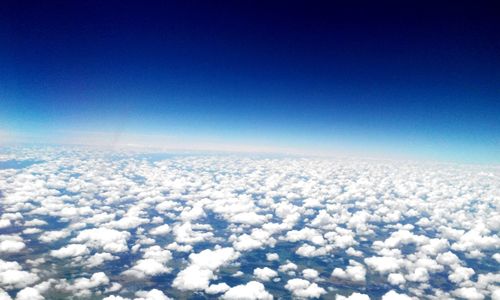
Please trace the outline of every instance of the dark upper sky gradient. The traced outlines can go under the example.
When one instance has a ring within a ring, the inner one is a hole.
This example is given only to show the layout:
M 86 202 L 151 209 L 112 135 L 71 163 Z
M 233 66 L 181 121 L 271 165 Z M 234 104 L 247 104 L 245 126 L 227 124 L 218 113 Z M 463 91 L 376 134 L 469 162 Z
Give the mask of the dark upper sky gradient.
M 3 1 L 0 6 L 0 128 L 19 134 L 49 134 L 61 128 L 80 130 L 126 130 L 138 133 L 152 132 L 162 134 L 217 136 L 228 140 L 277 141 L 283 145 L 318 147 L 339 146 L 388 150 L 392 148 L 436 158 L 478 161 L 499 161 L 500 135 L 500 4 L 494 2 L 470 1 L 466 4 L 455 1 L 397 1 L 393 2 L 319 1 Z

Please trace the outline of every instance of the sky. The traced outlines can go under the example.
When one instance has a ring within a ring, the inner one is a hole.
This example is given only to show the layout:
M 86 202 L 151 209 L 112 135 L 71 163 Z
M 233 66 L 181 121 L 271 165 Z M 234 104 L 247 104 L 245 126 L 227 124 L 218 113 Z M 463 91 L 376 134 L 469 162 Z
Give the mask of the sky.
M 253 151 L 398 157 L 478 163 L 500 163 L 500 9 L 493 2 L 419 1 L 369 2 L 351 1 L 67 1 L 3 1 L 0 5 L 0 141 L 163 146 L 181 149 Z

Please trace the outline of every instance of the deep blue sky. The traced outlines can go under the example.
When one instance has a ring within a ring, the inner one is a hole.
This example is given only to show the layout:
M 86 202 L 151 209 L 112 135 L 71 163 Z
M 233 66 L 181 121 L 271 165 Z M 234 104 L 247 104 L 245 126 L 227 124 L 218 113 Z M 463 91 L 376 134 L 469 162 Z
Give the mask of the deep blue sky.
M 446 2 L 398 1 L 392 2 L 324 1 L 2 1 L 0 11 L 0 131 L 14 139 L 39 141 L 66 133 L 97 132 L 126 132 L 138 135 L 167 135 L 181 139 L 218 141 L 329 151 L 375 153 L 472 162 L 500 162 L 500 8 L 493 2 L 470 1 L 466 5 L 452 1 Z

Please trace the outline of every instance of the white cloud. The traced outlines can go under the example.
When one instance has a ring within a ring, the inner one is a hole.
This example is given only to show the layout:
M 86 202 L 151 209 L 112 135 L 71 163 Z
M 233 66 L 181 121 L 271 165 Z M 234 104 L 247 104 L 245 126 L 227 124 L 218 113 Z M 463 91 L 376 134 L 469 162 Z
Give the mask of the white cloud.
M 111 261 L 120 258 L 118 257 L 106 252 L 102 252 L 104 253 L 97 253 L 88 258 L 85 265 L 90 268 L 96 267 L 101 265 L 107 261 Z
M 207 294 L 211 295 L 223 293 L 230 289 L 230 286 L 223 282 L 221 283 L 215 284 L 211 284 L 205 291 Z
M 35 274 L 26 271 L 11 269 L 0 272 L 0 285 L 7 289 L 16 288 L 23 288 L 33 284 L 39 280 L 39 277 Z
M 398 273 L 392 273 L 388 275 L 388 282 L 393 285 L 399 285 L 407 283 L 405 278 L 402 274 Z
M 70 231 L 66 230 L 62 230 L 58 231 L 47 231 L 42 234 L 39 236 L 39 240 L 45 243 L 51 243 L 58 240 L 68 237 L 70 235 Z
M 93 229 L 87 229 L 80 232 L 77 237 L 72 240 L 73 242 L 82 243 L 86 244 L 88 247 L 101 249 L 107 252 L 116 253 L 124 252 L 128 251 L 127 241 L 130 237 L 132 235 L 128 232 L 105 228 L 95 228 Z
M 264 286 L 261 282 L 251 281 L 244 285 L 239 285 L 231 288 L 220 298 L 226 300 L 272 300 L 273 296 L 268 292 L 266 291 Z
M 103 272 L 98 272 L 93 274 L 90 278 L 81 277 L 74 280 L 73 283 L 69 283 L 65 280 L 61 280 L 61 282 L 55 286 L 57 287 L 55 288 L 67 291 L 71 293 L 75 296 L 85 298 L 83 297 L 88 297 L 92 294 L 91 290 L 99 287 L 109 285 L 110 281 L 106 274 Z
M 261 248 L 264 244 L 265 243 L 261 241 L 254 238 L 250 235 L 246 234 L 242 234 L 244 235 L 239 236 L 235 242 L 234 241 L 233 246 L 236 250 L 241 251 L 247 251 L 256 249 Z
M 336 300 L 370 300 L 370 298 L 368 295 L 354 292 L 350 296 L 344 297 L 346 296 L 338 295 L 336 296 Z
M 458 283 L 469 280 L 471 276 L 475 274 L 475 272 L 472 268 L 462 267 L 457 267 L 449 274 L 448 278 L 451 282 Z
M 108 296 L 102 299 L 105 300 L 130 300 L 129 298 L 125 298 L 120 296 L 115 295 L 112 295 Z
M 11 226 L 12 225 L 10 220 L 6 219 L 0 219 L 0 229 L 6 228 Z
M 406 279 L 409 281 L 416 282 L 420 282 L 424 283 L 428 281 L 430 277 L 429 278 L 429 274 L 426 268 L 418 267 L 406 276 Z
M 332 247 L 330 246 L 317 248 L 311 245 L 305 244 L 301 246 L 296 250 L 296 254 L 300 255 L 301 256 L 308 257 L 321 256 L 325 255 L 331 251 Z
M 183 270 L 179 272 L 173 282 L 172 286 L 178 289 L 183 290 L 204 290 L 208 288 L 210 280 L 214 278 L 214 274 L 212 270 L 201 267 L 197 265 L 192 265 L 187 267 Z
M 310 280 L 314 280 L 318 278 L 319 276 L 319 272 L 317 270 L 308 268 L 306 270 L 305 268 L 302 272 L 304 278 Z
M 70 257 L 74 257 L 81 256 L 89 254 L 89 251 L 86 245 L 78 244 L 71 244 L 56 250 L 52 250 L 50 254 L 51 256 L 56 257 L 61 259 Z
M 165 263 L 171 260 L 172 256 L 171 252 L 169 250 L 165 250 L 160 247 L 160 246 L 156 245 L 148 248 L 144 249 L 144 253 L 143 257 L 147 259 L 153 259 L 159 262 L 164 263 Z
M 335 268 L 332 273 L 332 277 L 350 281 L 357 282 L 365 282 L 366 278 L 366 270 L 364 266 L 363 265 L 352 260 L 350 260 L 350 265 L 344 270 L 339 268 Z
M 187 244 L 193 244 L 205 241 L 213 237 L 213 233 L 201 230 L 196 230 L 190 222 L 187 222 L 180 225 L 174 226 L 173 231 L 176 238 L 176 242 L 182 244 L 182 243 Z
M 122 274 L 139 278 L 143 278 L 147 276 L 154 276 L 170 272 L 170 268 L 167 267 L 163 264 L 153 259 L 141 259 L 136 261 L 134 265 L 131 269 L 124 271 Z
M 382 274 L 385 274 L 390 272 L 394 272 L 400 269 L 402 264 L 401 260 L 393 257 L 371 257 L 365 259 L 365 263 L 372 269 Z
M 279 267 L 279 271 L 282 272 L 294 271 L 298 269 L 298 266 L 295 264 L 289 261 L 287 261 L 287 263 L 282 265 Z
M 404 294 L 400 294 L 396 292 L 393 289 L 382 296 L 382 300 L 411 300 L 412 298 Z
M 45 299 L 36 288 L 26 287 L 18 292 L 15 299 L 18 300 L 43 300 Z
M 326 291 L 315 283 L 312 283 L 308 281 L 303 279 L 296 278 L 294 279 L 289 279 L 285 286 L 287 290 L 291 291 L 294 296 L 302 298 L 318 298 L 322 295 L 326 293 Z
M 279 260 L 279 255 L 276 253 L 270 253 L 266 254 L 266 259 L 269 261 L 275 261 Z
M 154 228 L 150 230 L 150 234 L 155 235 L 164 235 L 169 233 L 171 229 L 169 225 L 167 224 L 165 224 Z
M 303 241 L 309 241 L 314 244 L 317 245 L 324 245 L 325 241 L 321 233 L 319 233 L 316 229 L 308 228 L 304 228 L 300 230 L 294 230 L 287 232 L 285 240 L 292 242 Z
M 231 216 L 230 219 L 231 222 L 236 223 L 252 225 L 256 225 L 264 223 L 266 221 L 266 217 L 261 215 L 256 214 L 255 212 L 242 212 Z
M 1 241 L 0 242 L 0 253 L 13 253 L 18 252 L 22 250 L 26 247 L 26 244 L 22 241 L 16 238 L 4 237 L 5 239 Z
M 148 220 L 134 215 L 130 215 L 132 216 L 126 216 L 118 220 L 109 222 L 110 223 L 105 224 L 105 226 L 112 228 L 123 230 L 128 230 L 136 228 L 141 225 L 144 224 L 148 223 Z
M 167 296 L 161 291 L 157 289 L 153 289 L 149 291 L 140 291 L 136 292 L 136 295 L 138 297 L 133 300 L 168 300 L 172 299 Z
M 258 268 L 254 269 L 253 274 L 255 277 L 262 281 L 269 281 L 273 278 L 279 275 L 278 274 L 276 271 L 275 271 L 267 267 L 263 268 Z
M 210 279 L 216 278 L 214 273 L 222 266 L 238 258 L 240 254 L 232 248 L 218 248 L 214 250 L 206 249 L 198 253 L 193 253 L 189 255 L 190 265 L 178 273 L 174 281 L 172 286 L 181 290 L 204 290 L 208 288 Z
M 436 261 L 441 264 L 447 266 L 452 266 L 456 265 L 460 263 L 460 259 L 453 253 L 449 251 L 448 252 L 440 254 L 437 256 Z
M 456 297 L 472 300 L 481 300 L 485 298 L 485 296 L 478 291 L 475 287 L 463 287 L 455 290 L 451 293 Z

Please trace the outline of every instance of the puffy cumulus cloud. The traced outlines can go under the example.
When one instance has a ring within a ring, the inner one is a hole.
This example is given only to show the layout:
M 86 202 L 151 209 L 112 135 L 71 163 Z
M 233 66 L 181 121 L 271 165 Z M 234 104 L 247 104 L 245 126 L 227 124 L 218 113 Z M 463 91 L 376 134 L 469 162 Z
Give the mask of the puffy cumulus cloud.
M 469 280 L 471 276 L 475 274 L 475 271 L 471 268 L 461 267 L 457 267 L 449 274 L 448 278 L 451 282 L 458 283 Z
M 190 254 L 189 259 L 191 264 L 197 265 L 203 268 L 206 268 L 212 270 L 216 270 L 221 266 L 230 262 L 238 258 L 240 254 L 232 248 L 228 247 L 226 248 L 219 248 L 214 250 L 206 249 L 198 253 L 194 253 Z
M 233 246 L 236 250 L 241 251 L 247 251 L 257 249 L 266 246 L 274 246 L 277 240 L 272 237 L 272 233 L 265 229 L 253 228 L 250 234 L 245 234 L 240 235 L 236 239 L 234 235 L 230 237 L 230 240 L 233 241 Z
M 256 225 L 264 223 L 267 219 L 265 216 L 259 215 L 254 212 L 242 212 L 231 216 L 229 219 L 231 222 L 235 223 L 251 225 Z
M 457 255 L 449 251 L 448 252 L 442 253 L 437 256 L 436 259 L 437 262 L 445 266 L 451 266 L 453 267 L 459 265 L 461 261 L 460 260 Z
M 389 274 L 387 279 L 390 284 L 395 285 L 399 285 L 407 283 L 405 278 L 402 274 L 398 273 L 392 273 L 390 274 Z
M 193 248 L 193 246 L 191 245 L 181 245 L 176 242 L 174 242 L 170 244 L 165 247 L 169 250 L 180 252 L 191 252 Z
M 411 300 L 412 298 L 404 294 L 397 293 L 396 291 L 392 290 L 386 293 L 382 296 L 382 300 Z
M 448 240 L 441 238 L 434 238 L 432 239 L 426 239 L 426 240 L 422 246 L 420 247 L 420 251 L 425 254 L 434 256 L 445 251 L 449 248 L 449 244 Z
M 153 289 L 149 291 L 140 291 L 136 292 L 136 295 L 138 297 L 133 300 L 168 300 L 172 299 L 167 296 L 161 291 L 157 289 Z
M 99 266 L 108 261 L 112 261 L 118 259 L 119 257 L 106 252 L 102 252 L 104 253 L 97 253 L 88 258 L 85 265 L 86 267 L 91 268 Z
M 269 261 L 275 261 L 279 260 L 279 255 L 276 253 L 270 253 L 266 254 L 266 259 Z M 500 258 L 499 259 L 500 261 Z
M 336 298 L 336 300 L 370 300 L 370 298 L 368 295 L 360 293 L 355 292 L 348 296 L 337 295 Z
M 285 272 L 294 271 L 298 269 L 298 266 L 295 264 L 289 261 L 286 262 L 288 263 L 279 266 L 279 271 L 281 272 Z
M 317 245 L 323 245 L 325 244 L 325 240 L 321 234 L 315 229 L 307 228 L 303 228 L 305 229 L 288 231 L 286 234 L 285 240 L 292 242 L 303 241 L 309 241 L 314 244 Z
M 367 258 L 365 259 L 365 263 L 372 269 L 377 272 L 384 274 L 397 271 L 398 270 L 402 267 L 403 263 L 402 259 L 397 259 L 393 257 L 385 256 L 381 257 L 373 257 Z
M 51 243 L 61 239 L 63 239 L 69 236 L 70 236 L 71 232 L 67 230 L 62 230 L 58 231 L 48 231 L 44 232 L 39 236 L 39 240 L 42 242 L 47 243 Z
M 183 270 L 179 272 L 173 282 L 172 286 L 181 290 L 204 290 L 208 288 L 210 280 L 215 278 L 215 272 L 222 266 L 238 258 L 240 254 L 232 248 L 226 247 L 228 248 L 218 248 L 214 250 L 206 249 L 198 253 L 192 253 L 189 257 L 190 265 Z
M 273 296 L 268 292 L 266 291 L 264 286 L 261 282 L 251 281 L 246 284 L 242 285 L 238 285 L 231 288 L 221 296 L 221 299 L 228 300 L 272 300 Z
M 0 219 L 0 229 L 6 228 L 11 226 L 12 224 L 10 220 L 8 219 Z
M 11 261 L 5 261 L 0 259 L 0 286 L 6 289 L 18 289 L 30 286 L 39 280 L 38 275 L 22 270 L 22 267 L 19 263 Z
M 88 297 L 92 294 L 92 290 L 100 287 L 108 285 L 110 281 L 107 275 L 103 272 L 98 272 L 93 274 L 90 278 L 81 277 L 76 279 L 71 283 L 66 280 L 65 279 L 56 284 L 56 289 L 58 289 L 66 291 L 77 297 Z
M 344 270 L 340 268 L 335 268 L 332 273 L 332 277 L 340 279 L 345 280 L 356 282 L 365 282 L 366 278 L 366 271 L 365 267 L 361 264 L 356 262 L 357 261 L 350 260 L 350 265 Z
M 0 260 L 0 272 L 2 272 L 8 270 L 21 270 L 22 268 L 22 267 L 18 262 L 12 261 L 5 261 L 1 259 Z
M 183 221 L 193 221 L 202 218 L 206 216 L 202 203 L 197 203 L 190 207 L 186 208 L 182 211 L 180 215 L 180 219 Z
M 337 220 L 330 215 L 326 210 L 322 209 L 323 210 L 320 210 L 316 216 L 310 223 L 312 227 L 317 227 L 328 230 L 335 229 L 337 225 Z
M 0 237 L 0 253 L 14 253 L 18 252 L 22 250 L 26 247 L 26 245 L 21 237 L 18 236 L 2 235 Z
M 374 245 L 378 246 L 378 245 L 389 248 L 398 248 L 403 245 L 414 244 L 419 245 L 425 243 L 429 240 L 426 236 L 420 235 L 416 235 L 406 229 L 401 229 L 392 233 L 391 236 L 381 243 L 375 241 Z
M 319 272 L 316 270 L 308 268 L 309 269 L 306 269 L 302 270 L 303 277 L 309 280 L 316 280 L 319 276 Z
M 326 294 L 326 290 L 318 286 L 317 283 L 312 283 L 307 280 L 296 278 L 295 279 L 291 279 L 286 283 L 285 288 L 291 292 L 294 296 L 302 298 L 319 298 L 321 295 Z
M 17 288 L 21 288 L 26 287 L 38 281 L 39 277 L 35 274 L 26 271 L 20 270 L 11 269 L 0 272 L 0 285 L 7 289 Z
M 143 250 L 144 253 L 143 257 L 147 259 L 153 259 L 159 262 L 164 263 L 165 263 L 171 260 L 172 256 L 171 252 L 169 250 L 165 250 L 160 247 L 160 246 L 156 245 L 150 247 Z
M 118 231 L 114 229 L 104 228 L 94 228 L 92 229 L 87 229 L 80 232 L 72 241 L 76 243 L 83 243 L 91 248 L 96 248 L 101 249 L 107 252 L 116 253 L 124 252 L 128 251 L 128 247 L 127 242 L 131 235 L 129 232 L 123 231 Z
M 50 253 L 51 256 L 56 257 L 61 259 L 70 257 L 74 257 L 81 256 L 89 254 L 89 251 L 86 245 L 78 244 L 71 244 L 57 250 L 52 250 Z
M 496 235 L 491 235 L 491 231 L 482 224 L 480 224 L 468 231 L 460 237 L 458 241 L 451 246 L 452 249 L 457 251 L 468 252 L 484 250 L 491 249 L 496 249 L 500 248 L 500 238 Z
M 105 300 L 130 300 L 130 298 L 126 298 L 119 296 L 115 295 L 112 295 L 108 296 L 102 299 Z
M 349 248 L 358 244 L 358 243 L 355 239 L 355 233 L 351 230 L 338 227 L 333 231 L 328 232 L 324 235 L 327 240 L 330 241 L 335 248 L 344 249 L 345 249 Z
M 199 266 L 195 265 L 190 265 L 178 273 L 172 284 L 173 287 L 182 290 L 206 290 L 209 286 L 210 280 L 214 278 L 215 276 L 212 270 L 203 268 Z
M 410 273 L 406 276 L 406 279 L 409 281 L 416 282 L 420 282 L 424 283 L 428 281 L 429 279 L 429 274 L 426 268 L 421 267 L 417 267 Z
M 305 244 L 296 249 L 296 254 L 297 254 L 301 256 L 308 257 L 321 256 L 325 255 L 330 252 L 333 248 L 331 246 L 323 247 L 318 247 L 318 248 L 311 245 Z
M 256 278 L 262 281 L 268 281 L 277 276 L 278 276 L 278 273 L 275 271 L 267 267 L 263 267 L 265 268 L 258 268 L 254 269 L 253 274 Z
M 123 272 L 122 274 L 139 278 L 143 278 L 147 276 L 154 276 L 170 272 L 170 268 L 167 267 L 163 264 L 153 259 L 141 259 L 136 262 L 132 268 L 128 270 Z
M 474 287 L 464 287 L 456 289 L 452 292 L 453 296 L 463 299 L 476 300 L 481 300 L 485 298 L 485 296 L 481 293 Z
M 37 289 L 30 287 L 26 287 L 18 292 L 15 299 L 18 300 L 43 300 L 46 298 L 44 297 L 43 297 Z
M 182 224 L 178 224 L 173 228 L 173 232 L 175 236 L 177 243 L 186 244 L 194 244 L 202 242 L 208 240 L 213 237 L 213 233 L 207 230 L 211 230 L 211 226 L 205 226 L 201 227 L 199 226 L 195 226 L 189 222 L 187 222 Z
M 105 226 L 112 228 L 123 230 L 128 230 L 136 228 L 141 225 L 149 222 L 148 219 L 142 218 L 138 216 L 133 215 L 131 216 L 126 216 L 118 220 L 109 222 L 110 223 L 105 224 Z
M 248 234 L 244 234 L 239 236 L 238 236 L 233 243 L 233 247 L 239 251 L 248 251 L 260 248 L 264 246 L 265 242 L 261 240 L 257 239 L 252 236 Z
M 165 224 L 154 228 L 150 230 L 150 234 L 155 235 L 165 235 L 169 233 L 171 229 L 169 225 L 167 224 Z
M 215 284 L 211 284 L 206 290 L 205 288 L 205 293 L 211 295 L 223 293 L 230 289 L 230 286 L 223 282 L 221 283 Z

